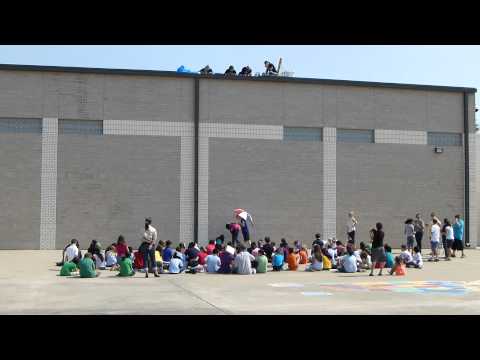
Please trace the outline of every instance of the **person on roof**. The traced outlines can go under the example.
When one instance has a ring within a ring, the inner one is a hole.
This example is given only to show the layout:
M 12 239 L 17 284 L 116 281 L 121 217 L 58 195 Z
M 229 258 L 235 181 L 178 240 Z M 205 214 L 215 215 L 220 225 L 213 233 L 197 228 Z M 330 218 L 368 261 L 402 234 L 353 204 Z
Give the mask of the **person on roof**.
M 245 68 L 244 66 L 239 74 L 241 76 L 252 76 L 252 71 L 250 67 L 249 66 L 245 66 Z
M 266 70 L 265 75 L 272 76 L 272 75 L 274 76 L 278 75 L 278 73 L 275 67 L 271 62 L 267 61 L 264 62 Z
M 209 75 L 213 74 L 213 70 L 208 66 L 210 65 L 207 65 L 199 71 L 199 73 L 205 75 Z
M 234 68 L 233 64 L 232 66 L 231 64 L 227 70 L 226 70 L 224 74 L 227 75 L 235 75 L 237 74 L 235 69 Z

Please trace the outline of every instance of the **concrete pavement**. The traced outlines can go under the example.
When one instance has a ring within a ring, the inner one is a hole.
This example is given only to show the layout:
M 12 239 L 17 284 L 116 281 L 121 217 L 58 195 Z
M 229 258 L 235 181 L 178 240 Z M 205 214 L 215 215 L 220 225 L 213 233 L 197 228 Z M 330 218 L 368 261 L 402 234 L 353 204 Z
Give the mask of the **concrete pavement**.
M 466 259 L 456 258 L 449 262 L 425 263 L 424 270 L 408 269 L 407 275 L 401 278 L 388 275 L 369 277 L 368 272 L 352 274 L 341 274 L 327 271 L 311 273 L 302 271 L 292 272 L 270 272 L 253 276 L 202 274 L 163 275 L 159 278 L 150 277 L 146 280 L 140 272 L 133 278 L 117 278 L 116 272 L 102 271 L 101 277 L 94 279 L 81 279 L 77 277 L 59 277 L 59 268 L 55 264 L 61 257 L 61 251 L 0 251 L 0 314 L 480 314 L 480 250 L 466 250 Z

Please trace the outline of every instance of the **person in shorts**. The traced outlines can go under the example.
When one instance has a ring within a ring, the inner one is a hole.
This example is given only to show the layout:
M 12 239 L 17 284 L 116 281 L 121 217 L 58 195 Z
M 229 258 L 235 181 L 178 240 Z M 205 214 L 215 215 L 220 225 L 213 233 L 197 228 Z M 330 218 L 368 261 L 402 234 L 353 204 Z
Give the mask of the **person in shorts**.
M 439 261 L 438 256 L 438 246 L 440 242 L 440 227 L 436 218 L 432 219 L 433 224 L 431 228 L 431 245 L 432 255 L 429 261 L 433 261 L 437 262 Z
M 456 215 L 455 216 L 455 220 L 453 225 L 454 239 L 453 245 L 452 248 L 453 250 L 452 257 L 456 257 L 455 253 L 457 250 L 462 252 L 461 258 L 465 258 L 464 251 L 463 241 L 464 229 L 464 223 L 459 214 L 458 214 Z

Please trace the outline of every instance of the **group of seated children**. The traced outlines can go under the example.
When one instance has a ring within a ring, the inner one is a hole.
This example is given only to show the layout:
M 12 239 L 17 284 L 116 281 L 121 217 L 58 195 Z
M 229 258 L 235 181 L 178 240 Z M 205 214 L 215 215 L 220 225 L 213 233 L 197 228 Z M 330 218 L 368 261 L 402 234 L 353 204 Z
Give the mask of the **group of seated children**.
M 317 271 L 335 269 L 340 272 L 349 273 L 361 272 L 372 268 L 371 253 L 371 245 L 361 242 L 358 251 L 354 247 L 354 243 L 348 242 L 345 246 L 334 238 L 325 241 L 320 239 L 320 234 L 315 234 L 310 257 L 308 251 L 298 240 L 290 247 L 285 239 L 281 239 L 279 247 L 267 237 L 257 242 L 251 242 L 248 248 L 244 245 L 233 246 L 232 242 L 225 243 L 223 234 L 203 247 L 192 241 L 187 248 L 183 242 L 173 249 L 171 240 L 164 241 L 160 240 L 155 250 L 155 265 L 151 262 L 141 249 L 135 252 L 127 244 L 123 236 L 119 236 L 117 242 L 107 247 L 105 252 L 98 241 L 93 239 L 83 259 L 79 247 L 78 241 L 74 239 L 64 248 L 62 262 L 56 264 L 62 267 L 59 275 L 66 276 L 77 273 L 82 277 L 99 277 L 99 270 L 111 269 L 119 272 L 118 276 L 133 276 L 137 272 L 146 272 L 146 277 L 155 267 L 161 273 L 179 274 L 183 272 L 194 273 L 200 272 L 230 274 L 242 274 L 247 275 L 267 272 L 268 262 L 272 265 L 273 271 L 289 270 L 297 271 L 300 264 L 308 264 L 305 271 Z M 384 246 L 386 257 L 385 267 L 391 269 L 390 274 L 404 275 L 406 267 L 422 268 L 423 262 L 419 249 L 415 246 L 413 256 L 403 244 L 400 255 L 394 258 L 391 247 L 386 244 Z

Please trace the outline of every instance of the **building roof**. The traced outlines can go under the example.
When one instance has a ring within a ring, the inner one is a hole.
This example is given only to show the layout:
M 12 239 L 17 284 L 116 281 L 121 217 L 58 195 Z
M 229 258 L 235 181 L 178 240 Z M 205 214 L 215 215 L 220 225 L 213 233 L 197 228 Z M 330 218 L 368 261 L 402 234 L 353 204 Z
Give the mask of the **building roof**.
M 270 77 L 264 76 L 258 77 L 226 76 L 222 74 L 206 75 L 202 75 L 194 73 L 179 73 L 175 71 L 142 70 L 134 69 L 93 68 L 79 67 L 47 66 L 33 65 L 0 64 L 0 70 L 29 71 L 56 72 L 96 74 L 129 75 L 154 76 L 163 77 L 188 78 L 199 78 L 218 79 L 232 81 L 258 81 L 296 83 L 345 86 L 376 87 L 402 89 L 407 89 L 433 91 L 456 92 L 476 93 L 477 88 L 412 84 L 392 83 L 359 81 L 309 78 L 289 77 Z

